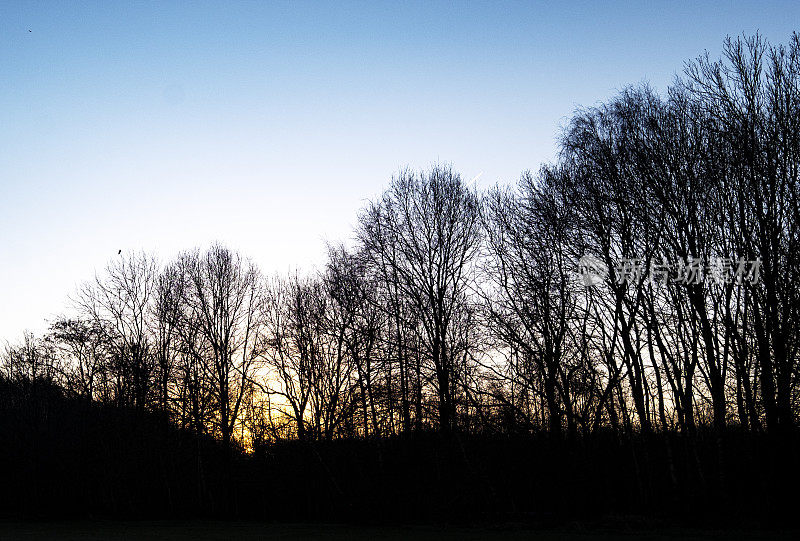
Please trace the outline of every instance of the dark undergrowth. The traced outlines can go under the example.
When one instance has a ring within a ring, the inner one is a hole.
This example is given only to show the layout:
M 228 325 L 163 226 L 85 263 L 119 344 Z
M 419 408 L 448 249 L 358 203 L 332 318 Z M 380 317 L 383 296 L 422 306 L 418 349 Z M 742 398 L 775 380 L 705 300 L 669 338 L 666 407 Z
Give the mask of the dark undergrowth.
M 162 417 L 67 398 L 54 386 L 0 383 L 0 517 L 7 519 L 229 519 L 292 522 L 354 522 L 364 524 L 415 523 L 485 524 L 516 523 L 547 527 L 578 521 L 588 524 L 640 523 L 646 525 L 781 525 L 798 505 L 798 434 L 773 435 L 729 430 L 721 434 L 701 431 L 691 436 L 676 433 L 622 434 L 610 431 L 572 438 L 555 438 L 545 434 L 497 436 L 418 434 L 379 440 L 354 439 L 312 443 L 286 441 L 260 447 L 250 454 L 224 449 L 218 441 L 172 428 Z

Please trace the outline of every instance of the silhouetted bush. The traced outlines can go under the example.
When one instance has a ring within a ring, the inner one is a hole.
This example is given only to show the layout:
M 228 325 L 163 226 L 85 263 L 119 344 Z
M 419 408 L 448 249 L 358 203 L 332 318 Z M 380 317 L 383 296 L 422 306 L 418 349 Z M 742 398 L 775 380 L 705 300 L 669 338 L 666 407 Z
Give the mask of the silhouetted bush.
M 546 434 L 523 436 L 466 436 L 425 433 L 380 440 L 355 439 L 313 443 L 285 441 L 263 445 L 250 454 L 226 449 L 215 440 L 174 429 L 158 414 L 110 407 L 65 397 L 57 386 L 43 382 L 0 382 L 0 462 L 3 466 L 0 505 L 6 517 L 229 517 L 289 521 L 427 522 L 521 521 L 546 524 L 563 520 L 588 520 L 614 515 L 697 521 L 786 517 L 794 501 L 787 489 L 797 485 L 797 434 L 777 438 L 754 432 L 700 432 L 692 436 L 670 433 L 620 435 L 609 431 L 582 438 L 555 438 Z

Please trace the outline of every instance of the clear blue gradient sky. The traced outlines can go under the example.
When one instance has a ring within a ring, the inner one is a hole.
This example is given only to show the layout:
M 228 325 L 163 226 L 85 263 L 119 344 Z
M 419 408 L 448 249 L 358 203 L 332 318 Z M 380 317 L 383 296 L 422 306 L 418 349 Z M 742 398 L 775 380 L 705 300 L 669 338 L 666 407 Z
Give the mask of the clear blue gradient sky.
M 139 2 L 5 2 L 0 7 L 0 340 L 19 338 L 23 329 L 44 330 L 46 319 L 64 310 L 67 298 L 81 281 L 92 278 L 120 249 L 156 251 L 164 260 L 184 249 L 220 240 L 252 257 L 266 273 L 313 266 L 323 262 L 325 241 L 347 238 L 365 200 L 379 194 L 400 166 L 425 167 L 436 161 L 450 162 L 469 180 L 480 173 L 479 186 L 515 181 L 520 173 L 554 157 L 557 131 L 577 106 L 597 103 L 629 84 L 646 81 L 662 91 L 686 61 L 706 50 L 718 56 L 724 36 L 759 31 L 772 42 L 784 42 L 800 24 L 800 2 L 526 3 L 398 2 L 385 3 Z

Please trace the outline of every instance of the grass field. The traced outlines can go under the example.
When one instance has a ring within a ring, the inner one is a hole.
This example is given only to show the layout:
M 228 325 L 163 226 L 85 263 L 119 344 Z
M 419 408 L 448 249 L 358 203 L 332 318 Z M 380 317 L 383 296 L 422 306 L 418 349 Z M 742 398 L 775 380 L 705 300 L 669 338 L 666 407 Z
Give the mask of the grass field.
M 142 539 L 165 540 L 227 540 L 244 541 L 264 539 L 289 540 L 318 539 L 329 540 L 400 540 L 405 539 L 470 541 L 475 540 L 554 540 L 573 541 L 595 539 L 609 540 L 618 539 L 643 539 L 647 540 L 680 539 L 684 540 L 733 539 L 751 540 L 764 539 L 800 539 L 800 531 L 740 530 L 660 529 L 582 527 L 577 525 L 555 529 L 528 529 L 518 526 L 477 527 L 472 528 L 435 526 L 391 527 L 303 524 L 270 524 L 243 522 L 208 522 L 202 521 L 134 522 L 96 521 L 92 522 L 0 523 L 0 540 L 30 540 L 49 539 L 72 540 L 127 540 Z

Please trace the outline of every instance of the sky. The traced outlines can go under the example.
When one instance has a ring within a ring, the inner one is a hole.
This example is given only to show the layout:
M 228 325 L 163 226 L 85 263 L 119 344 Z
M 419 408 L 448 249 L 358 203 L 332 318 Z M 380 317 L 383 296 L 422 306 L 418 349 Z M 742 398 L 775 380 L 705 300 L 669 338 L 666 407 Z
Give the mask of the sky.
M 398 169 L 448 163 L 480 188 L 514 182 L 521 174 L 555 158 L 557 133 L 578 107 L 595 105 L 628 85 L 646 82 L 662 92 L 688 61 L 706 51 L 718 57 L 725 36 L 759 31 L 772 43 L 785 43 L 800 26 L 800 2 L 361 2 L 18 2 L 0 2 L 0 340 L 18 341 L 24 330 L 45 331 L 48 320 L 65 311 L 78 284 L 94 277 L 120 251 L 152 251 L 164 262 L 181 251 L 220 241 L 252 258 L 266 274 L 314 268 L 324 262 L 326 242 L 350 239 L 360 208 L 381 193 Z

